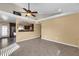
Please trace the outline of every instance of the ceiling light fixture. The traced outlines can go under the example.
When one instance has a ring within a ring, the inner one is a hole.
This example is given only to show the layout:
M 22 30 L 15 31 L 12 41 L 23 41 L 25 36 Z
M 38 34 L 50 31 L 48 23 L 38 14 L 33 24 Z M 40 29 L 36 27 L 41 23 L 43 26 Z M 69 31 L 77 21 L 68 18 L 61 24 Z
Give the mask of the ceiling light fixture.
M 32 16 L 31 13 L 27 13 L 27 16 Z

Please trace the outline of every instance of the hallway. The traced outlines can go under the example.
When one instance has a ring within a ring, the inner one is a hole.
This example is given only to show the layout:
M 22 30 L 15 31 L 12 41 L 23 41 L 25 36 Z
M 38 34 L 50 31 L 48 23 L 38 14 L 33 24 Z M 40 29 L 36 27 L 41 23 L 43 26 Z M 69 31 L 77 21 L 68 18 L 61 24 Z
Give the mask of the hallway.
M 13 56 L 79 56 L 79 49 L 77 48 L 76 48 L 69 46 L 57 43 L 53 42 L 52 42 L 38 38 L 34 39 L 28 40 L 18 43 L 20 46 L 21 47 L 12 54 L 10 55 Z

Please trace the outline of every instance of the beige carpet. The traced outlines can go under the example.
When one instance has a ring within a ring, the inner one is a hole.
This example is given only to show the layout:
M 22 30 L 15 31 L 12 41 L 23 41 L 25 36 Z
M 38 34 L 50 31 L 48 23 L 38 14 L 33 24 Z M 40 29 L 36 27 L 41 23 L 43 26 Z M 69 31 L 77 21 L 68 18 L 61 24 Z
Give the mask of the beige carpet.
M 13 56 L 79 56 L 79 49 L 77 48 L 72 47 L 65 45 L 64 45 L 57 43 L 48 41 L 38 38 L 36 39 L 27 40 L 19 43 L 18 43 L 20 46 L 21 47 L 12 54 L 10 55 Z

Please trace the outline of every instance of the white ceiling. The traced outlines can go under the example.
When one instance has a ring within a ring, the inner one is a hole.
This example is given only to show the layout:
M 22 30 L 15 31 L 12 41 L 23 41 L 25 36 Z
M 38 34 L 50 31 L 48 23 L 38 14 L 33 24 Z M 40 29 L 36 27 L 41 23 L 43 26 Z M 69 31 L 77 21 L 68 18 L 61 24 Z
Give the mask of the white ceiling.
M 34 18 L 34 17 L 30 17 L 34 19 L 38 19 L 39 20 L 39 19 L 43 19 L 43 18 L 49 17 L 55 15 L 55 13 L 58 13 L 58 11 L 60 9 L 62 13 L 67 13 L 67 12 L 79 12 L 79 4 L 78 3 L 31 3 L 30 5 L 31 5 L 31 9 L 32 11 L 38 11 L 38 14 L 36 14 L 38 16 Z M 2 10 L 2 11 L 6 11 L 6 12 L 12 13 L 13 10 L 16 10 L 16 11 L 24 11 L 22 8 L 24 8 L 24 7 L 27 8 L 27 3 L 16 3 L 14 4 L 14 3 L 0 3 L 0 10 Z M 10 21 L 12 19 L 12 17 L 9 18 Z M 15 22 L 15 18 L 13 18 Z M 0 19 L 3 19 L 0 17 Z M 1 14 L 0 14 L 1 15 Z M 13 20 L 12 21 L 13 21 Z
M 56 13 L 58 13 L 58 8 L 59 10 L 60 8 L 62 13 L 67 12 L 75 12 L 79 11 L 79 4 L 75 3 L 31 3 L 30 6 L 31 6 L 31 10 L 34 11 L 38 11 L 37 17 L 34 19 L 40 19 L 45 18 L 51 16 L 52 16 Z M 20 3 L 18 4 L 15 5 L 22 7 L 20 8 L 24 8 L 23 7 L 27 8 L 27 3 Z M 21 11 L 25 11 L 23 10 L 21 9 Z M 34 17 L 33 16 L 33 18 L 34 18 Z

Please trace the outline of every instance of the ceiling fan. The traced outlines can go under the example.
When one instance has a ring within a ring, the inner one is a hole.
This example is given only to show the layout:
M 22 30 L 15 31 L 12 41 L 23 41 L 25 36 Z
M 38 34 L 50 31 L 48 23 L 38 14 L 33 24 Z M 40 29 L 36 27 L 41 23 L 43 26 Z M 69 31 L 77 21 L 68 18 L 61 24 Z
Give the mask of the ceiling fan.
M 23 9 L 23 10 L 27 11 L 23 13 L 26 13 L 26 16 L 31 16 L 36 17 L 36 15 L 35 14 L 39 12 L 35 11 L 31 11 L 30 8 L 30 3 L 28 3 L 28 9 L 24 8 Z
M 27 12 L 23 12 L 21 13 L 26 13 L 26 16 L 31 16 L 36 17 L 35 13 L 36 14 L 39 12 L 35 11 L 31 11 L 30 8 L 30 3 L 28 3 L 28 9 L 24 8 L 22 9 L 26 11 Z
M 36 14 L 39 12 L 35 11 L 31 11 L 30 8 L 30 3 L 28 3 L 28 9 L 24 8 L 22 9 L 26 12 L 20 12 L 17 14 L 26 13 L 25 17 L 26 16 L 31 16 L 36 17 L 35 13 Z M 16 11 L 15 10 L 15 12 L 16 12 Z M 20 16 L 21 16 L 21 15 L 20 14 Z

